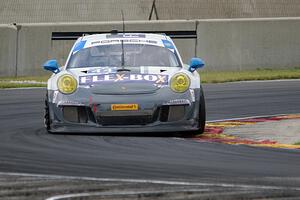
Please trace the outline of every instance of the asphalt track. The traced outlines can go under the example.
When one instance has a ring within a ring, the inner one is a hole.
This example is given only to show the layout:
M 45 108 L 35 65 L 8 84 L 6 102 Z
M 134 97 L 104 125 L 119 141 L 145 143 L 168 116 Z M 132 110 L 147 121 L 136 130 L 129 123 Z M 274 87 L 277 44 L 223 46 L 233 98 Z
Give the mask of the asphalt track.
M 127 135 L 121 134 L 112 136 L 102 135 L 57 135 L 47 134 L 43 126 L 43 101 L 46 89 L 19 89 L 17 90 L 0 90 L 0 172 L 11 172 L 76 176 L 108 178 L 148 179 L 186 181 L 198 181 L 208 180 L 216 182 L 250 183 L 257 184 L 263 181 L 269 185 L 292 186 L 300 187 L 300 150 L 294 150 L 262 148 L 256 148 L 242 145 L 238 146 L 212 143 L 198 142 L 190 138 L 162 137 L 158 134 L 142 135 L 143 134 Z M 207 106 L 207 114 L 208 120 L 218 120 L 251 116 L 300 113 L 300 80 L 293 81 L 247 82 L 219 84 L 205 84 L 204 88 Z

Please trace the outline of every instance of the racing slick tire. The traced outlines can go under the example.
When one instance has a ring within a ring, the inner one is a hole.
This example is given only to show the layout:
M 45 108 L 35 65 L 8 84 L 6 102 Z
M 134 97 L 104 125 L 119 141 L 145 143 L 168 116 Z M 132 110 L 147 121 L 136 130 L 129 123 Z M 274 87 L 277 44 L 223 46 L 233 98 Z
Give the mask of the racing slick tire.
M 204 94 L 202 86 L 200 88 L 200 97 L 199 108 L 198 125 L 198 130 L 189 132 L 190 134 L 194 136 L 196 135 L 203 134 L 205 129 L 206 119 L 206 112 L 205 101 Z
M 46 129 L 48 133 L 51 133 L 50 126 L 51 123 L 49 111 L 48 95 L 48 93 L 46 93 L 45 101 L 44 114 L 44 124 Z
M 199 115 L 199 134 L 200 134 L 204 133 L 205 129 L 206 119 L 206 108 L 205 103 L 204 92 L 202 87 L 201 85 L 200 96 L 200 100 L 201 104 L 200 102 Z

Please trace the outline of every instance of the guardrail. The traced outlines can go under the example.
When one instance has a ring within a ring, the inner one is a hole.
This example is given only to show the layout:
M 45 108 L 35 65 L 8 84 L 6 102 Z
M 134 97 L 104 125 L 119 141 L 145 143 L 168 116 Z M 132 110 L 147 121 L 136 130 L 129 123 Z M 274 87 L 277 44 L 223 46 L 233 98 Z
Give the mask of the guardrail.
M 191 57 L 196 56 L 203 58 L 207 62 L 206 70 L 238 70 L 262 68 L 280 68 L 295 67 L 300 65 L 300 18 L 272 18 L 268 19 L 241 19 L 219 20 L 179 20 L 149 21 L 126 21 L 126 32 L 148 32 L 165 33 L 172 36 L 185 62 L 187 62 Z M 112 30 L 122 30 L 122 22 L 92 22 L 90 23 L 54 23 L 32 24 L 4 25 L 0 25 L 0 37 L 2 42 L 0 44 L 0 76 L 16 76 L 39 75 L 48 73 L 42 70 L 41 65 L 44 61 L 51 58 L 56 58 L 62 66 L 75 39 L 83 33 L 100 33 L 109 32 Z

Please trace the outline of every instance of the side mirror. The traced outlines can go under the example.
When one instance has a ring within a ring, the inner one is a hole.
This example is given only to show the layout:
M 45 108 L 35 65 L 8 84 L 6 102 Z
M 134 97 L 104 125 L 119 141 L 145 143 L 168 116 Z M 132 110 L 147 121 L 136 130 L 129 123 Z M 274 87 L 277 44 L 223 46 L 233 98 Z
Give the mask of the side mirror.
M 46 70 L 48 70 L 56 74 L 60 72 L 59 68 L 59 64 L 58 64 L 57 60 L 50 60 L 46 61 L 43 65 L 43 68 Z
M 192 72 L 193 72 L 197 69 L 202 68 L 205 64 L 203 60 L 199 58 L 193 58 L 190 60 L 190 64 L 189 71 Z

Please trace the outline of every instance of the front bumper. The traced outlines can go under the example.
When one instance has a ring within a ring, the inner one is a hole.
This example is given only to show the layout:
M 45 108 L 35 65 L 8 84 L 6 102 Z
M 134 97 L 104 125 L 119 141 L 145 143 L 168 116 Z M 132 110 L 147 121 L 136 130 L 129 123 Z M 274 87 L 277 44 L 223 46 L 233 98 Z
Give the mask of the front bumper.
M 200 89 L 187 90 L 185 93 L 175 93 L 167 87 L 148 94 L 123 95 L 108 95 L 94 94 L 88 89 L 84 88 L 80 88 L 73 94 L 69 95 L 65 95 L 55 91 L 48 91 L 50 118 L 51 123 L 50 130 L 52 132 L 81 133 L 106 133 L 159 132 L 166 132 L 189 131 L 198 130 L 199 126 L 198 122 L 200 99 Z M 139 104 L 139 110 L 134 112 L 128 111 L 110 111 L 111 104 L 134 104 Z M 86 114 L 86 119 L 78 115 L 84 111 L 77 112 L 78 116 L 73 120 L 66 120 L 65 107 L 80 107 L 80 110 L 85 110 Z

